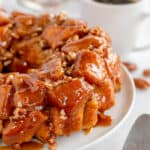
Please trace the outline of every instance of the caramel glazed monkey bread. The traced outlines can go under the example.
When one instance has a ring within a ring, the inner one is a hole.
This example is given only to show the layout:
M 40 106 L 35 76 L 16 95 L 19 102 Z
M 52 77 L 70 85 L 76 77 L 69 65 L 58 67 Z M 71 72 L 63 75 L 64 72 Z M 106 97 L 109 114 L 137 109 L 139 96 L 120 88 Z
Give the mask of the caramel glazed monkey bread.
M 63 12 L 57 15 L 47 14 L 36 16 L 19 12 L 13 12 L 9 14 L 1 9 L 0 14 L 0 98 L 0 131 L 3 143 L 14 147 L 30 141 L 34 138 L 38 139 L 41 143 L 48 143 L 50 150 L 56 149 L 56 145 L 55 141 L 57 137 L 62 136 L 71 135 L 71 133 L 83 130 L 87 132 L 94 127 L 111 125 L 111 116 L 105 115 L 105 111 L 111 108 L 115 103 L 115 99 L 114 94 L 121 89 L 122 80 L 119 57 L 113 53 L 111 40 L 108 34 L 98 27 L 89 28 L 84 21 L 68 18 Z

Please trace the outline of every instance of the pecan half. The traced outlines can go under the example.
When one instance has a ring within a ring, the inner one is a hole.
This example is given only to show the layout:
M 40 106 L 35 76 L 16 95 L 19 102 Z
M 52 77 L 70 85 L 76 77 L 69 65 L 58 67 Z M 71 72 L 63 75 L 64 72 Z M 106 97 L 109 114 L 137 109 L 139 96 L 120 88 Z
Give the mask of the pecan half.
M 150 69 L 146 69 L 143 71 L 143 75 L 147 77 L 150 77 Z
M 147 81 L 143 79 L 139 78 L 134 78 L 134 81 L 136 88 L 142 89 L 146 89 L 150 87 L 150 83 Z
M 127 62 L 123 62 L 123 63 L 127 69 L 131 72 L 137 70 L 137 65 L 135 63 Z

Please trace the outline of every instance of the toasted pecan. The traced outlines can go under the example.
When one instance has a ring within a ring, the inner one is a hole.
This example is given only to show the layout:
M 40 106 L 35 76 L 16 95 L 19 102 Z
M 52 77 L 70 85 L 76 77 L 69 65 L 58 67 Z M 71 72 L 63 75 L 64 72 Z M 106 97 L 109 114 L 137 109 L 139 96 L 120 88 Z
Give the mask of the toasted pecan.
M 127 62 L 123 62 L 123 63 L 127 69 L 131 72 L 137 70 L 137 65 L 135 63 Z
M 147 81 L 141 78 L 134 78 L 134 82 L 136 87 L 140 89 L 146 89 L 150 87 L 150 83 Z
M 146 69 L 143 71 L 143 75 L 147 77 L 150 77 L 150 69 Z

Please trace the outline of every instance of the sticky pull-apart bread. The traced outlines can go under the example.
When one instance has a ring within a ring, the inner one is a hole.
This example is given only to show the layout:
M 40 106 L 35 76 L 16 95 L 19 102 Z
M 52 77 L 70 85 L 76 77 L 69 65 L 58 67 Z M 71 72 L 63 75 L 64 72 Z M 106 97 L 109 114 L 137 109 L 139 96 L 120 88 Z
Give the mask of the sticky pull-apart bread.
M 121 88 L 122 81 L 119 57 L 112 51 L 112 47 L 111 40 L 108 34 L 98 27 L 90 28 L 87 25 L 84 21 L 69 18 L 63 13 L 56 15 L 50 14 L 45 14 L 40 16 L 36 16 L 19 12 L 13 12 L 9 15 L 1 9 L 0 14 L 0 98 L 0 133 L 4 143 L 11 146 L 18 147 L 23 143 L 31 141 L 33 137 L 36 138 L 43 143 L 48 143 L 50 148 L 51 149 L 55 149 L 55 139 L 60 136 L 71 135 L 71 133 L 83 130 L 87 132 L 93 127 L 111 125 L 111 116 L 105 115 L 105 111 L 111 108 L 115 103 L 114 93 L 120 90 Z

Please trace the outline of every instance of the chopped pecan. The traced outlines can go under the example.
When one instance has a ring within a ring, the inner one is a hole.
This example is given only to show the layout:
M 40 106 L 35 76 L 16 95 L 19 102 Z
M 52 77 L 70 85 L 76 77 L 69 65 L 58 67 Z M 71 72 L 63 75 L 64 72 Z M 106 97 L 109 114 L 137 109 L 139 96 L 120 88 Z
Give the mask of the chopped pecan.
M 106 39 L 107 43 L 109 43 L 110 46 L 112 43 L 111 39 L 108 33 L 107 33 L 101 28 L 97 26 L 92 28 L 91 28 L 89 32 L 90 32 L 90 34 L 102 37 Z

